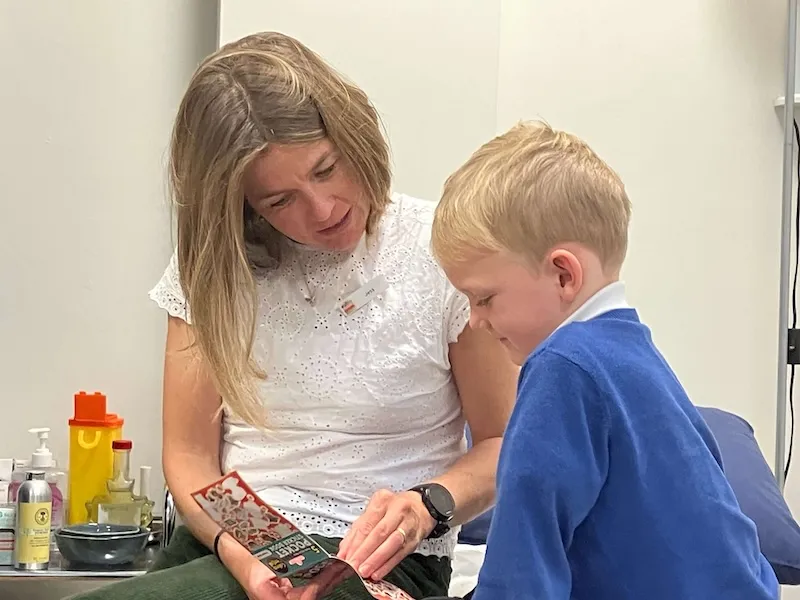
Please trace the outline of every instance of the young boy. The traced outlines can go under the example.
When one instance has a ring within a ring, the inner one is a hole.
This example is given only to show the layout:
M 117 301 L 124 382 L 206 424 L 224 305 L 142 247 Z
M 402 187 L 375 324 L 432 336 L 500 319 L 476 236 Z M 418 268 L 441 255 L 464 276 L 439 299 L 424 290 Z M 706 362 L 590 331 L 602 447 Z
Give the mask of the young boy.
M 718 448 L 711 434 L 633 308 L 628 307 L 619 277 L 626 251 L 630 204 L 620 178 L 580 139 L 540 123 L 521 124 L 481 147 L 446 183 L 433 225 L 432 248 L 452 283 L 471 298 L 471 326 L 485 328 L 499 339 L 521 367 L 517 402 L 505 435 L 497 473 L 498 497 L 474 600 L 770 600 L 778 597 L 778 584 L 770 565 L 760 553 L 755 525 L 742 513 L 722 471 Z

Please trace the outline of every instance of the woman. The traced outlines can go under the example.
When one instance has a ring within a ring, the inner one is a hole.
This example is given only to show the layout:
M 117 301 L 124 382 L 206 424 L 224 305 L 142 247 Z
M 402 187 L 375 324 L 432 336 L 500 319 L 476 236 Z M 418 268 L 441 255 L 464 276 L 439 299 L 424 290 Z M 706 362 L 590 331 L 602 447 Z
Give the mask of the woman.
M 513 401 L 516 373 L 499 342 L 484 332 L 468 328 L 469 300 L 455 291 L 434 262 L 428 248 L 433 204 L 390 192 L 389 154 L 376 113 L 363 91 L 343 79 L 307 47 L 284 35 L 268 33 L 250 36 L 220 49 L 198 67 L 179 109 L 171 146 L 171 181 L 177 219 L 177 252 L 151 297 L 169 313 L 164 381 L 163 468 L 186 528 L 180 529 L 151 574 L 83 596 L 87 598 L 255 599 L 270 600 L 299 597 L 304 588 L 291 590 L 204 514 L 189 495 L 234 468 L 270 504 L 368 578 L 389 580 L 417 598 L 446 594 L 458 527 L 493 504 L 495 470 L 502 433 Z M 352 579 L 337 588 L 336 598 L 369 598 Z M 475 444 L 465 452 L 465 417 Z

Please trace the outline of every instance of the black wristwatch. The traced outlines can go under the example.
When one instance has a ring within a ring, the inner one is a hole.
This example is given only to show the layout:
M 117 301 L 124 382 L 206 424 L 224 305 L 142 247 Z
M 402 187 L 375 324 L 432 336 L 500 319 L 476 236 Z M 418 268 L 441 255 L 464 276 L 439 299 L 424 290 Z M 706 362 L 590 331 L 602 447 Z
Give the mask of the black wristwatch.
M 437 483 L 426 483 L 412 488 L 408 491 L 418 492 L 421 496 L 424 505 L 432 517 L 436 521 L 436 525 L 427 538 L 438 538 L 442 536 L 450 530 L 450 523 L 453 518 L 455 510 L 455 503 L 453 498 L 449 491 L 443 486 Z

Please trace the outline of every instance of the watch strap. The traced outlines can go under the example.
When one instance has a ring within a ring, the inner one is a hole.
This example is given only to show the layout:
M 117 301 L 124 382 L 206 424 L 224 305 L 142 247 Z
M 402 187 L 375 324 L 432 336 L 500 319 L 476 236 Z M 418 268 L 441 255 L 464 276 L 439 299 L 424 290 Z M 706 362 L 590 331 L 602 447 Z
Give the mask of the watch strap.
M 447 517 L 439 512 L 430 500 L 427 491 L 429 487 L 423 484 L 412 487 L 409 491 L 413 491 L 419 493 L 421 497 L 424 506 L 434 520 L 436 524 L 431 532 L 426 539 L 433 539 L 441 537 L 451 529 L 449 523 L 453 516 Z

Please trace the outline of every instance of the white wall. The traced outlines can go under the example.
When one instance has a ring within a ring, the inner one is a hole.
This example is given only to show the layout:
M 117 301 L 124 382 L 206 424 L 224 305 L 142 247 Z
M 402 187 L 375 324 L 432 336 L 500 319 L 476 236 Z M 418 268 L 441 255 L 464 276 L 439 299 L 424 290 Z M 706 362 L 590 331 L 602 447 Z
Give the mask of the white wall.
M 187 82 L 198 61 L 215 47 L 216 6 L 207 0 L 83 1 L 0 2 L 0 136 L 0 341 L 0 374 L 3 412 L 0 418 L 0 456 L 26 457 L 36 446 L 28 427 L 51 426 L 54 453 L 63 464 L 67 459 L 67 434 L 73 394 L 80 389 L 101 390 L 109 395 L 109 408 L 125 418 L 124 434 L 134 440 L 133 463 L 153 465 L 153 490 L 160 489 L 160 406 L 165 316 L 146 296 L 166 265 L 171 245 L 163 166 L 172 117 Z
M 468 8 L 463 0 L 403 0 L 350 0 L 343 2 L 320 3 L 314 0 L 221 0 L 220 33 L 222 44 L 256 31 L 275 30 L 294 36 L 317 52 L 366 91 L 383 117 L 392 149 L 396 188 L 421 197 L 435 199 L 440 191 L 444 175 L 455 168 L 477 145 L 495 133 L 500 4 L 495 1 L 469 2 Z

